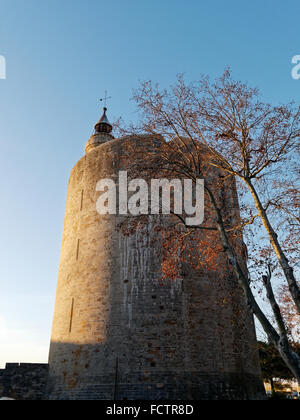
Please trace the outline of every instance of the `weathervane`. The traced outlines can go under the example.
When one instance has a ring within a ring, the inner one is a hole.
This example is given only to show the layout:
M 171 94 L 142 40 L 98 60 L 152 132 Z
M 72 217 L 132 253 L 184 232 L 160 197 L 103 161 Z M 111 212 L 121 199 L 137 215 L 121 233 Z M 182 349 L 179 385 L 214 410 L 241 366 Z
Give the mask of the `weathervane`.
M 112 98 L 111 96 L 109 97 L 107 96 L 107 92 L 105 89 L 105 97 L 100 99 L 100 102 L 103 102 L 104 100 L 104 106 L 106 109 L 107 100 L 111 99 Z

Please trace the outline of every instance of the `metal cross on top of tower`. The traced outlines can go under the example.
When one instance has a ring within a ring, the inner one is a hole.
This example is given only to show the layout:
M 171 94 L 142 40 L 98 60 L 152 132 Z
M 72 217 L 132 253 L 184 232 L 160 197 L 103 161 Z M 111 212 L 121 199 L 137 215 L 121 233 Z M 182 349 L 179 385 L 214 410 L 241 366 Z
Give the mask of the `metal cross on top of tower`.
M 102 98 L 101 97 L 100 102 L 104 102 L 104 106 L 106 109 L 107 100 L 111 99 L 113 97 L 109 96 L 108 98 L 107 93 L 107 92 L 105 89 L 105 94 L 104 98 Z

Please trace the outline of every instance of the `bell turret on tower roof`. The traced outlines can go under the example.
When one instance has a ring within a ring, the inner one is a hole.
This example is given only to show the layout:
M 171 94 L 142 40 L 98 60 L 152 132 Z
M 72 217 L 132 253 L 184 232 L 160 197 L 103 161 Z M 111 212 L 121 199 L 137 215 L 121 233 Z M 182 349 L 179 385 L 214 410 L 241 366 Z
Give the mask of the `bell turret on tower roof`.
M 104 133 L 111 133 L 113 128 L 111 124 L 110 124 L 106 114 L 107 110 L 107 109 L 105 106 L 103 109 L 103 114 L 102 116 L 95 126 L 95 134 Z
M 113 129 L 113 127 L 110 123 L 106 115 L 107 109 L 105 106 L 103 109 L 103 114 L 100 119 L 96 124 L 95 127 L 95 131 L 94 133 L 88 141 L 85 148 L 86 153 L 89 153 L 90 151 L 104 143 L 105 143 L 114 139 L 113 135 L 111 133 Z

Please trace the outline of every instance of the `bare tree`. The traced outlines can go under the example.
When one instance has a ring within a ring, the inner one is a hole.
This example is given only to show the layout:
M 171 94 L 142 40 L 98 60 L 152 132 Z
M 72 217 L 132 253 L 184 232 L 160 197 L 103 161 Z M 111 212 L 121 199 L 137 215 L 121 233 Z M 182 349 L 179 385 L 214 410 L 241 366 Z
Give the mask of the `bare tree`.
M 273 312 L 276 328 L 258 304 L 251 287 L 251 280 L 240 259 L 233 244 L 232 235 L 240 235 L 242 231 L 255 225 L 263 226 L 271 247 L 262 244 L 263 251 L 276 260 L 287 282 L 289 294 L 300 314 L 300 289 L 295 277 L 293 262 L 299 241 L 295 227 L 299 220 L 293 204 L 298 202 L 299 192 L 293 174 L 297 172 L 298 161 L 295 157 L 299 150 L 300 128 L 300 111 L 292 104 L 277 106 L 266 104 L 259 99 L 259 92 L 240 82 L 234 82 L 228 69 L 223 76 L 212 84 L 205 76 L 198 83 L 187 85 L 180 75 L 177 83 L 168 90 L 161 90 L 150 82 L 144 82 L 134 94 L 134 98 L 142 114 L 139 126 L 126 128 L 126 133 L 149 133 L 156 137 L 158 132 L 166 141 L 163 148 L 159 144 L 159 152 L 150 152 L 138 165 L 139 174 L 143 169 L 152 174 L 164 171 L 173 175 L 177 173 L 196 182 L 199 177 L 203 177 L 203 144 L 209 152 L 207 163 L 220 170 L 225 181 L 234 177 L 238 183 L 244 217 L 232 226 L 224 214 L 216 196 L 215 188 L 206 183 L 205 192 L 214 213 L 213 225 L 187 226 L 183 217 L 176 215 L 182 234 L 174 234 L 176 245 L 182 247 L 179 237 L 189 238 L 198 229 L 206 230 L 212 238 L 218 232 L 223 247 L 246 297 L 247 304 L 258 319 L 272 344 L 277 348 L 282 358 L 300 383 L 300 358 L 291 348 L 285 321 L 275 295 L 272 283 L 273 271 L 278 268 L 266 259 L 267 273 L 260 276 Z M 280 241 L 280 229 L 276 229 L 276 217 L 283 212 L 286 216 L 286 223 L 290 223 L 289 238 L 284 240 L 294 245 L 294 252 Z M 292 201 L 285 195 L 284 200 L 280 194 L 287 185 L 281 175 L 286 173 L 289 164 L 288 186 Z M 168 250 L 172 239 L 168 237 Z M 174 267 L 174 260 L 168 267 Z
M 283 170 L 291 170 L 286 165 L 295 164 L 299 165 L 299 161 L 292 159 L 293 154 L 299 153 L 300 124 L 300 107 L 295 108 L 293 104 L 272 106 L 261 101 L 258 90 L 249 87 L 245 84 L 232 80 L 230 71 L 226 70 L 222 77 L 212 84 L 205 76 L 196 84 L 187 85 L 180 75 L 176 85 L 167 90 L 160 91 L 157 85 L 153 86 L 150 82 L 144 82 L 135 93 L 134 98 L 143 115 L 141 128 L 147 132 L 159 132 L 170 141 L 177 137 L 188 137 L 193 143 L 202 142 L 208 146 L 214 157 L 213 165 L 238 178 L 245 184 L 253 199 L 258 215 L 262 222 L 288 284 L 289 289 L 298 311 L 300 314 L 300 290 L 294 275 L 294 270 L 278 238 L 278 234 L 275 230 L 267 211 L 269 206 L 260 192 L 260 187 L 265 179 L 274 180 L 276 176 L 280 177 Z M 299 198 L 299 189 L 295 189 Z

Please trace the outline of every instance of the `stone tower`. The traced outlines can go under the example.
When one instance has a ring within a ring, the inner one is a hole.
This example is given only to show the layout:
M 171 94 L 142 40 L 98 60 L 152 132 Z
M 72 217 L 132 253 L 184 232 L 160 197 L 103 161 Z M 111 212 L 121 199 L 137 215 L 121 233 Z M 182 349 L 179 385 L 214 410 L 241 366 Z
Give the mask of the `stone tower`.
M 70 177 L 68 193 L 49 360 L 50 369 L 49 382 L 49 394 L 51 399 L 96 399 L 101 400 L 172 399 L 176 400 L 211 399 L 251 399 L 262 398 L 263 390 L 253 320 L 246 307 L 243 296 L 230 269 L 215 271 L 191 271 L 186 282 L 176 281 L 161 284 L 157 281 L 161 272 L 160 258 L 151 238 L 155 234 L 152 230 L 150 215 L 147 236 L 138 232 L 130 236 L 125 236 L 117 229 L 118 215 L 99 215 L 96 210 L 96 202 L 99 195 L 95 187 L 99 180 L 106 178 L 116 179 L 120 170 L 125 170 L 130 161 L 124 158 L 130 144 L 140 152 L 149 146 L 149 135 L 137 139 L 133 136 L 115 139 L 104 107 L 104 114 L 95 127 L 95 132 L 86 144 L 86 155 L 75 165 Z M 230 294 L 234 290 L 238 297 L 227 305 L 220 304 L 226 291 Z M 240 308 L 238 320 L 234 314 L 234 305 Z M 218 288 L 219 278 L 225 279 L 225 286 Z M 217 176 L 212 168 L 211 177 Z

